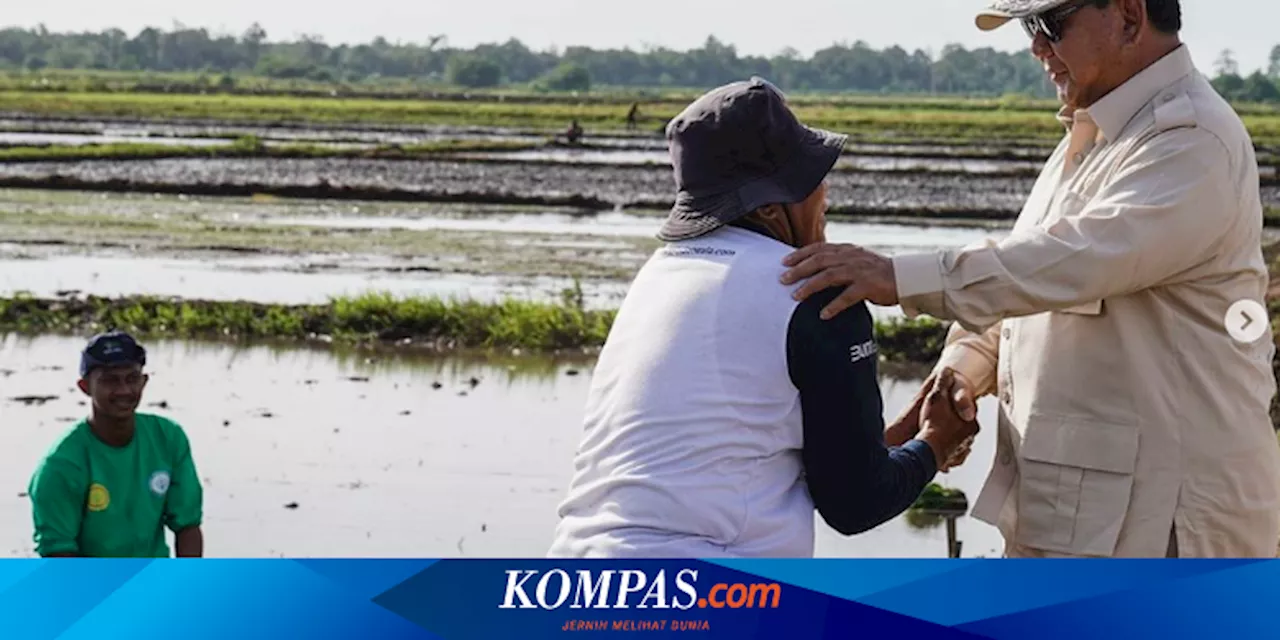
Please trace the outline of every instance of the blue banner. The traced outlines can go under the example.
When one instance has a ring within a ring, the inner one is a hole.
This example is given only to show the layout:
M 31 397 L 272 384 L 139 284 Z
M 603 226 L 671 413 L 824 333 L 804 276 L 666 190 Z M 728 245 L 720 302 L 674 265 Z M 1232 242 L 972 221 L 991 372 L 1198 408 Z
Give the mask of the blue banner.
M 254 638 L 411 638 L 455 640 L 486 638 L 552 638 L 610 634 L 726 638 L 826 638 L 899 637 L 1021 639 L 1235 637 L 1276 637 L 1275 603 L 1280 592 L 1280 561 L 1106 560 L 1027 561 L 1017 560 L 882 561 L 878 560 L 749 561 L 347 560 L 204 560 L 41 560 L 0 562 L 0 638 L 31 639 L 116 637 L 248 640 Z

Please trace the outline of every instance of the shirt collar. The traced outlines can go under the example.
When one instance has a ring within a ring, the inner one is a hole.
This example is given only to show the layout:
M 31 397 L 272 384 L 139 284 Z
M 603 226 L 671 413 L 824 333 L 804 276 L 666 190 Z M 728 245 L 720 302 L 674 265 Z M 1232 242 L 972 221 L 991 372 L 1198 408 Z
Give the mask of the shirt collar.
M 1140 72 L 1100 99 L 1085 110 L 1099 127 L 1102 135 L 1109 141 L 1114 141 L 1132 118 L 1164 89 L 1196 71 L 1187 45 L 1179 45 L 1176 49 Z M 1072 116 L 1065 114 L 1065 110 L 1059 114 L 1060 121 L 1066 116 L 1065 124 L 1069 125 Z

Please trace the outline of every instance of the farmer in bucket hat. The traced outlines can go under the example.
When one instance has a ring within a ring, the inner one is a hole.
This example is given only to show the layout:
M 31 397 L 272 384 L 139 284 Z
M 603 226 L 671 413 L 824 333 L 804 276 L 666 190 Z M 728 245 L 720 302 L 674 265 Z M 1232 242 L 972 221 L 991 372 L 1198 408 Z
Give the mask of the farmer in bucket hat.
M 585 412 L 585 428 L 550 555 L 556 557 L 805 557 L 814 554 L 815 509 L 836 530 L 848 536 L 875 527 L 909 508 L 943 463 L 977 430 L 977 423 L 960 420 L 950 401 L 951 372 L 936 376 L 907 413 L 886 431 L 877 381 L 877 353 L 871 318 L 865 306 L 833 323 L 820 321 L 817 313 L 836 291 L 801 304 L 777 284 L 784 254 L 824 238 L 826 177 L 841 154 L 846 137 L 802 126 L 774 85 L 755 78 L 710 90 L 669 123 L 667 132 L 677 188 L 676 204 L 657 235 L 666 242 L 640 270 L 618 314 L 595 370 Z

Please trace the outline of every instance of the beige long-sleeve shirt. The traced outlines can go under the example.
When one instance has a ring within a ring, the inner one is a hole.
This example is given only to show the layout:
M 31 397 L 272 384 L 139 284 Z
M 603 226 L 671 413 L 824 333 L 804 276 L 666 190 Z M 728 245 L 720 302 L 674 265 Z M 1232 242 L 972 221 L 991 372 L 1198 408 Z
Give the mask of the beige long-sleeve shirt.
M 972 513 L 1000 528 L 1009 546 L 1054 554 L 1131 557 L 1164 557 L 1173 527 L 1182 557 L 1274 557 L 1280 533 L 1280 452 L 1267 411 L 1276 387 L 1270 365 L 1274 347 L 1268 336 L 1246 345 L 1231 338 L 1225 324 L 1228 308 L 1239 300 L 1263 301 L 1269 278 L 1261 251 L 1262 210 L 1254 148 L 1241 120 L 1195 68 L 1184 45 L 1086 109 L 1060 115 L 1070 131 L 1048 161 L 1009 237 L 949 252 L 898 256 L 894 261 L 901 304 L 910 317 L 922 313 L 956 321 L 939 365 L 955 367 L 983 393 L 997 393 L 1000 403 L 996 462 Z

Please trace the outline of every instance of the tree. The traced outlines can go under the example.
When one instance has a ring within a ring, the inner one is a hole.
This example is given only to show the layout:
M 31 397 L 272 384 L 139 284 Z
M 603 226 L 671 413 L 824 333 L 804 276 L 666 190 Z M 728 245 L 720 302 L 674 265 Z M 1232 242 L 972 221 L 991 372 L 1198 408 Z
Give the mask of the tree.
M 1234 100 L 1239 98 L 1245 87 L 1245 80 L 1238 75 L 1234 74 L 1221 74 L 1212 80 L 1212 85 L 1218 93 L 1229 100 Z
M 589 91 L 591 86 L 591 77 L 587 68 L 579 64 L 566 62 L 555 68 L 543 78 L 540 84 L 553 91 Z
M 1272 81 L 1260 71 L 1256 71 L 1244 80 L 1237 99 L 1253 102 L 1272 102 L 1280 100 L 1280 92 Z
M 264 28 L 259 23 L 254 22 L 245 32 L 242 36 L 241 41 L 243 46 L 248 68 L 254 68 L 258 63 L 262 54 L 263 48 L 268 36 Z
M 484 88 L 497 86 L 501 82 L 502 70 L 498 64 L 486 58 L 472 55 L 457 55 L 450 58 L 446 70 L 447 81 L 456 85 L 472 88 Z
M 1215 62 L 1215 71 L 1218 76 L 1234 75 L 1239 76 L 1239 67 L 1234 57 L 1234 53 L 1229 49 L 1225 49 L 1220 54 L 1218 58 Z
M 1268 69 L 1267 70 L 1267 74 L 1271 79 L 1280 80 L 1280 45 L 1275 45 L 1270 52 Z

